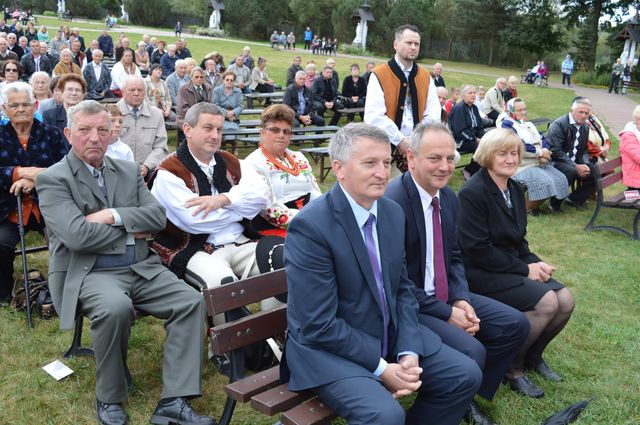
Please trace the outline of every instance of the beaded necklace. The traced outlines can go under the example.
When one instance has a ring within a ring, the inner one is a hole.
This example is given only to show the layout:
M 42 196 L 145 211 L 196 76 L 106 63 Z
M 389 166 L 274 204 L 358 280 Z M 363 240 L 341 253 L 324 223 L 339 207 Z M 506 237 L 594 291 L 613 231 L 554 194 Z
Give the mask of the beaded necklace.
M 260 147 L 262 152 L 269 162 L 270 162 L 277 168 L 281 170 L 294 176 L 298 176 L 301 171 L 299 164 L 297 164 L 293 157 L 285 150 L 284 154 L 285 158 L 292 166 L 288 167 L 284 162 L 273 156 L 261 145 Z

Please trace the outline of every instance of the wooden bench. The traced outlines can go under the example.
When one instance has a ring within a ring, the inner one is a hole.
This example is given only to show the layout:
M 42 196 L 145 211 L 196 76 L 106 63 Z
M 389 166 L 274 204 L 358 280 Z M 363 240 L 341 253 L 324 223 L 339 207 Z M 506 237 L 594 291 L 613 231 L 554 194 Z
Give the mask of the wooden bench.
M 320 162 L 320 181 L 322 184 L 332 169 L 331 162 L 327 167 L 326 161 L 329 157 L 329 147 L 324 147 L 318 147 L 306 148 L 300 149 L 301 152 L 306 153 L 311 155 L 313 160 L 316 165 Z
M 287 390 L 287 384 L 280 384 L 278 365 L 246 377 L 244 362 L 244 348 L 258 342 L 284 335 L 287 326 L 286 305 L 248 315 L 240 310 L 268 298 L 286 293 L 287 289 L 286 275 L 283 269 L 246 279 L 203 290 L 207 311 L 210 316 L 224 313 L 226 323 L 213 327 L 209 330 L 211 350 L 217 356 L 225 355 L 229 357 L 230 363 L 229 383 L 225 388 L 227 399 L 219 424 L 226 425 L 230 423 L 237 403 L 250 403 L 255 410 L 270 416 L 282 413 L 280 419 L 284 425 L 297 425 L 328 424 L 335 415 L 318 399 L 309 391 L 297 393 Z
M 622 180 L 623 175 L 622 170 L 616 171 L 622 164 L 621 157 L 616 158 L 600 164 L 595 167 L 595 176 L 597 184 L 597 192 L 596 207 L 589 223 L 585 226 L 585 230 L 589 231 L 596 230 L 610 230 L 624 235 L 635 240 L 640 240 L 639 228 L 640 218 L 640 200 L 626 200 L 624 190 L 610 197 L 605 197 L 603 190 Z M 633 221 L 633 233 L 616 226 L 608 225 L 594 225 L 601 211 L 604 207 L 618 209 L 631 210 L 636 212 Z
M 333 133 L 311 134 L 296 134 L 294 133 L 291 138 L 291 142 L 296 145 L 303 144 L 307 142 L 311 142 L 315 145 L 317 145 L 324 141 L 329 140 L 333 135 Z M 240 137 L 236 140 L 247 143 L 257 145 L 260 140 L 260 136 L 250 136 L 248 137 Z
M 629 89 L 640 90 L 640 82 L 636 81 L 622 81 L 622 89 L 625 90 Z
M 347 122 L 352 122 L 354 119 L 356 114 L 364 113 L 364 107 L 359 107 L 361 108 L 344 108 L 338 111 L 343 115 L 347 115 Z
M 264 109 L 265 108 L 251 108 L 253 109 L 246 108 L 248 109 L 243 109 L 240 115 L 260 115 Z

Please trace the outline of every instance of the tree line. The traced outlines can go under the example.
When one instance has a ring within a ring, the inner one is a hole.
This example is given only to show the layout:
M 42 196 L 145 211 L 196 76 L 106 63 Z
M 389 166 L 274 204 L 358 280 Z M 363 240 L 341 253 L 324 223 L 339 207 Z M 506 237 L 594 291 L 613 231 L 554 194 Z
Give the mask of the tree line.
M 402 24 L 414 24 L 421 30 L 423 39 L 422 55 L 451 60 L 461 60 L 496 65 L 524 66 L 546 55 L 566 50 L 572 52 L 579 69 L 594 70 L 599 32 L 616 26 L 632 4 L 633 0 L 368 0 L 376 20 L 370 23 L 366 50 L 388 56 L 392 51 L 393 29 Z M 337 37 L 341 45 L 350 44 L 354 37 L 356 21 L 352 16 L 356 8 L 362 5 L 362 0 L 226 0 L 222 20 L 224 31 L 231 36 L 266 40 L 274 30 L 294 32 L 300 41 L 307 26 L 321 37 Z M 211 11 L 208 0 L 123 0 L 132 22 L 144 25 L 170 25 L 179 17 L 185 22 L 206 26 Z M 120 0 L 66 0 L 67 9 L 75 15 L 102 19 L 110 10 L 119 15 Z M 57 9 L 57 0 L 27 0 L 20 2 L 22 7 L 41 11 Z

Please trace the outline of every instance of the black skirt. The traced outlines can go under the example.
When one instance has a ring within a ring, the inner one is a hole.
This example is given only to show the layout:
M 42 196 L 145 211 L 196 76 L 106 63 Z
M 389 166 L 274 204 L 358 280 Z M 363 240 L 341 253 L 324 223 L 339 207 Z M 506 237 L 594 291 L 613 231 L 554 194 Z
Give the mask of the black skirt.
M 544 295 L 549 291 L 557 291 L 565 287 L 564 285 L 552 278 L 543 283 L 523 277 L 523 284 L 502 291 L 485 294 L 487 296 L 512 307 L 522 312 L 531 311 Z

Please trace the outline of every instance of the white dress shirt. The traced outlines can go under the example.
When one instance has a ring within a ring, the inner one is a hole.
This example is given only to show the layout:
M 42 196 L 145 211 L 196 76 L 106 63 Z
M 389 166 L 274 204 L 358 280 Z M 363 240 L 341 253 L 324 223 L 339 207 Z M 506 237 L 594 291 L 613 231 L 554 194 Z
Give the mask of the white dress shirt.
M 402 122 L 400 130 L 393 120 L 386 115 L 386 108 L 383 90 L 376 75 L 372 71 L 367 87 L 367 94 L 365 102 L 365 112 L 364 119 L 365 123 L 376 126 L 386 132 L 389 137 L 392 144 L 398 145 L 402 139 L 411 135 L 414 127 L 411 99 L 408 90 L 405 100 L 405 107 Z M 428 94 L 426 105 L 421 122 L 425 123 L 430 120 L 431 121 L 440 122 L 441 114 L 441 107 L 437 96 L 436 89 L 433 79 L 430 78 Z M 394 59 L 403 71 L 407 79 L 414 65 L 414 64 L 405 69 L 396 56 Z
M 112 158 L 128 161 L 135 162 L 134 156 L 132 151 L 130 147 L 118 138 L 116 141 L 108 145 L 105 155 L 107 155 Z
M 434 264 L 434 253 L 433 230 L 433 206 L 431 205 L 433 197 L 418 184 L 412 175 L 413 181 L 419 193 L 422 207 L 424 213 L 426 244 L 425 250 L 426 254 L 425 263 L 425 269 L 424 290 L 429 295 L 435 295 L 435 284 L 434 279 L 435 275 Z M 436 194 L 440 201 L 439 191 Z
M 268 189 L 264 177 L 258 174 L 252 166 L 240 160 L 242 177 L 239 184 L 234 186 L 224 195 L 230 200 L 231 204 L 210 212 L 204 219 L 201 212 L 195 217 L 191 215 L 196 207 L 187 208 L 185 205 L 188 200 L 199 196 L 189 189 L 181 178 L 165 170 L 158 170 L 151 192 L 166 209 L 167 218 L 184 232 L 195 234 L 210 234 L 206 241 L 214 245 L 222 245 L 234 242 L 243 232 L 244 228 L 239 222 L 244 218 L 252 219 L 269 203 Z M 207 175 L 210 171 L 210 167 L 215 167 L 216 163 L 214 157 L 208 165 L 201 162 L 194 157 L 195 161 Z M 220 194 L 212 185 L 212 195 Z
M 102 69 L 101 64 L 97 64 L 94 62 L 92 62 L 94 73 L 96 78 L 96 82 L 100 80 L 101 74 Z

